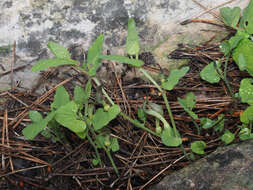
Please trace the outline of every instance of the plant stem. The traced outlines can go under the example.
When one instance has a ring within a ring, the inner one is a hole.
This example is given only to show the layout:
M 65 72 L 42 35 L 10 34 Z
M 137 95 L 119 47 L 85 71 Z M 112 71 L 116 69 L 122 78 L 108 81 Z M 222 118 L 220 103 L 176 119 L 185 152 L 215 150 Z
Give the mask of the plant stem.
M 99 161 L 100 167 L 102 167 L 102 162 L 97 148 L 95 144 L 89 135 L 87 133 L 87 136 L 88 140 L 93 147 L 96 153 L 96 156 Z
M 117 175 L 118 176 L 119 176 L 119 172 L 116 165 L 115 164 L 115 163 L 113 159 L 109 150 L 107 150 L 107 149 L 103 144 L 103 148 L 104 148 L 107 155 L 113 167 L 115 172 Z
M 176 128 L 175 122 L 173 116 L 169 103 L 165 92 L 163 90 L 162 94 L 166 107 L 168 111 L 169 115 L 172 125 L 174 132 L 175 136 L 177 134 L 176 131 L 177 131 Z
M 198 124 L 196 123 L 195 119 L 190 116 L 192 120 L 194 125 L 197 129 L 197 134 L 200 135 L 200 128 Z
M 116 174 L 117 174 L 118 177 L 119 175 L 119 173 L 117 168 L 115 164 L 113 159 L 112 158 L 110 153 L 104 145 L 105 144 L 100 144 L 102 143 L 98 142 L 103 149 L 105 150 L 108 157 L 109 158 L 112 165 Z M 91 127 L 89 127 L 89 129 L 96 140 L 97 136 L 93 128 Z M 98 155 L 99 156 L 98 151 L 96 146 L 93 142 L 91 138 L 90 137 L 91 141 L 92 142 L 96 152 Z M 100 157 L 99 157 L 99 161 L 101 161 Z M 101 166 L 102 168 L 102 165 Z
M 224 69 L 224 74 L 222 74 L 221 70 L 219 68 L 215 67 L 218 73 L 224 82 L 229 92 L 230 96 L 234 99 L 235 97 L 230 85 L 227 79 L 227 72 L 228 62 L 230 55 L 226 56 L 226 57 Z
M 173 129 L 175 135 L 179 134 L 177 132 L 177 131 L 175 122 L 173 116 L 169 103 L 167 98 L 166 93 L 157 83 L 144 69 L 140 68 L 139 69 L 144 75 L 144 76 L 150 80 L 162 94 L 164 102 L 165 102 L 166 107 L 169 114 L 169 115 Z M 183 143 L 182 145 L 181 143 L 180 148 L 183 152 L 186 158 L 190 161 L 191 161 L 191 160 L 184 148 Z
M 130 122 L 137 127 L 146 131 L 150 133 L 155 136 L 160 137 L 160 135 L 159 135 L 153 131 L 146 127 L 142 124 L 136 120 L 133 119 L 128 116 L 122 112 L 120 114 L 123 118 L 128 120 Z
M 109 102 L 113 105 L 114 105 L 114 104 L 113 100 L 112 100 L 104 89 L 105 88 L 102 88 L 102 92 Z M 99 86 L 101 85 L 100 81 L 95 77 L 91 78 L 93 79 L 95 83 Z
M 176 131 L 177 131 L 176 128 L 175 122 L 173 116 L 169 103 L 167 98 L 166 93 L 157 83 L 144 69 L 140 68 L 139 69 L 144 75 L 144 76 L 150 80 L 162 94 L 167 110 L 168 111 L 171 122 L 174 132 L 175 136 L 177 134 Z
M 142 129 L 156 136 L 159 136 L 160 138 L 160 136 L 148 128 L 147 128 L 142 124 L 138 122 L 138 121 L 131 118 L 122 112 L 120 112 L 120 115 L 124 118 L 128 120 L 130 122 L 137 127 Z M 105 88 L 102 88 L 102 92 L 109 102 L 113 105 L 114 105 L 114 104 L 113 100 L 112 100 L 104 89 Z M 95 77 L 92 78 L 94 81 L 98 86 L 101 85 L 100 81 Z

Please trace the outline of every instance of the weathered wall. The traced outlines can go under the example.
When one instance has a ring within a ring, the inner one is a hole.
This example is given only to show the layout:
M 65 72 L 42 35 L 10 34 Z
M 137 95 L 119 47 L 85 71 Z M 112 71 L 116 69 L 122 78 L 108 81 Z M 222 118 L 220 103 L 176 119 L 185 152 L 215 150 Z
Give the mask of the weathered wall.
M 15 67 L 32 63 L 39 57 L 48 57 L 50 54 L 46 51 L 46 45 L 49 39 L 60 43 L 67 47 L 77 44 L 86 52 L 91 43 L 100 33 L 104 33 L 106 38 L 104 47 L 115 53 L 124 53 L 123 48 L 125 43 L 127 23 L 129 17 L 134 17 L 136 21 L 143 49 L 153 50 L 156 60 L 163 65 L 169 64 L 165 57 L 175 46 L 178 41 L 196 42 L 206 38 L 210 38 L 212 32 L 200 32 L 201 28 L 211 27 L 204 24 L 191 24 L 187 26 L 179 26 L 180 22 L 188 18 L 192 18 L 202 12 L 202 8 L 191 0 L 88 0 L 1 0 L 0 5 L 0 27 L 1 31 L 0 40 L 0 71 L 0 91 L 9 88 L 10 84 L 9 75 L 1 76 L 1 74 L 10 69 L 10 64 L 12 60 L 11 47 L 15 39 L 17 43 L 17 50 L 16 48 L 17 59 Z M 21 81 L 21 87 L 28 89 L 36 84 L 38 73 L 30 73 L 30 65 L 24 69 L 15 73 L 14 81 Z M 213 7 L 226 1 L 227 0 L 198 0 L 207 8 Z M 245 8 L 249 0 L 236 0 L 231 6 L 238 5 Z M 212 17 L 209 13 L 206 17 Z

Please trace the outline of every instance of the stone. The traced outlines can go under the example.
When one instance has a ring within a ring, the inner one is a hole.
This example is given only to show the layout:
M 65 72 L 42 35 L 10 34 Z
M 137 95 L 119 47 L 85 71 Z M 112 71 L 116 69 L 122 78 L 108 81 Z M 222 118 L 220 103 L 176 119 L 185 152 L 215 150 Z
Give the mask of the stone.
M 253 183 L 252 179 L 253 175 L 253 156 L 252 158 L 253 151 L 252 147 L 253 145 L 253 141 L 252 140 L 244 142 L 220 148 L 219 148 L 214 152 L 207 156 L 184 168 L 179 171 L 167 176 L 159 183 L 148 189 L 150 190 L 215 190 L 249 190 L 253 189 Z
M 0 26 L 1 30 L 0 43 L 0 92 L 10 88 L 10 74 L 7 74 L 11 67 L 13 61 L 12 48 L 14 41 L 17 43 L 15 68 L 23 68 L 14 72 L 14 82 L 19 84 L 19 88 L 26 90 L 33 88 L 39 80 L 40 73 L 32 73 L 30 70 L 34 62 L 42 58 L 52 57 L 47 48 L 48 41 L 55 41 L 69 48 L 76 46 L 79 52 L 79 60 L 83 61 L 84 57 L 80 54 L 85 54 L 91 44 L 99 34 L 104 33 L 105 35 L 104 51 L 109 50 L 113 53 L 124 54 L 124 48 L 127 31 L 127 24 L 129 17 L 134 17 L 136 21 L 142 47 L 141 52 L 151 51 L 157 63 L 163 67 L 169 69 L 178 64 L 177 62 L 169 62 L 167 55 L 181 42 L 197 43 L 201 41 L 210 39 L 211 36 L 218 33 L 224 35 L 224 29 L 204 24 L 193 23 L 186 26 L 181 26 L 178 24 L 186 19 L 193 18 L 204 10 L 191 0 L 111 0 L 88 0 L 84 1 L 80 0 L 16 0 L 2 0 L 0 3 Z M 207 8 L 218 6 L 216 5 L 226 2 L 226 0 L 216 0 L 210 1 L 204 0 L 200 2 Z M 242 8 L 246 6 L 248 2 L 243 0 L 236 0 L 230 6 L 238 5 Z M 203 18 L 214 18 L 209 13 Z M 201 32 L 202 29 L 208 29 L 209 31 Z M 124 69 L 118 69 L 124 72 Z

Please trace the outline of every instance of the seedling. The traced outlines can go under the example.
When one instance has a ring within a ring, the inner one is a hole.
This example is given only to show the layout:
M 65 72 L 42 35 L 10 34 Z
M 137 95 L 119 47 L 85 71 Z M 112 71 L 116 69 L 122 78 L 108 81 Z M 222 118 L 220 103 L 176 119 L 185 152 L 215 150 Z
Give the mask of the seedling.
M 221 136 L 221 140 L 227 145 L 229 144 L 234 140 L 235 136 L 235 135 L 228 130 L 226 130 L 224 134 Z
M 196 141 L 192 143 L 191 144 L 191 149 L 193 153 L 194 151 L 194 153 L 202 155 L 205 154 L 204 150 L 206 147 L 206 145 L 204 141 Z
M 184 99 L 178 98 L 178 101 L 179 103 L 187 113 L 188 113 L 192 120 L 194 124 L 197 129 L 198 133 L 199 136 L 200 134 L 200 128 L 196 122 L 195 120 L 199 118 L 198 117 L 192 110 L 194 107 L 196 103 L 196 99 L 195 95 L 191 92 L 186 94 L 186 98 Z
M 46 137 L 64 143 L 64 136 L 60 129 L 60 126 L 67 128 L 73 132 L 82 139 L 87 138 L 89 142 L 93 147 L 96 153 L 92 162 L 93 165 L 103 166 L 98 149 L 103 149 L 109 158 L 116 173 L 118 174 L 118 170 L 112 158 L 111 153 L 119 150 L 119 145 L 117 139 L 110 136 L 110 131 L 106 127 L 113 120 L 120 115 L 135 126 L 161 138 L 161 140 L 166 146 L 181 147 L 187 157 L 187 155 L 182 145 L 182 140 L 175 124 L 170 106 L 165 92 L 172 90 L 178 83 L 181 78 L 189 71 L 189 67 L 183 67 L 179 69 L 172 70 L 169 76 L 163 76 L 160 82 L 155 81 L 149 73 L 141 67 L 144 63 L 143 61 L 138 59 L 140 50 L 139 38 L 134 19 L 130 18 L 128 24 L 128 33 L 126 43 L 126 52 L 129 57 L 118 55 L 102 55 L 102 51 L 104 39 L 104 35 L 99 35 L 88 51 L 87 61 L 81 64 L 79 62 L 72 59 L 67 49 L 57 43 L 49 42 L 48 47 L 55 56 L 54 58 L 39 61 L 33 66 L 32 71 L 37 72 L 52 67 L 63 65 L 69 65 L 77 69 L 86 75 L 89 79 L 84 89 L 77 85 L 74 90 L 74 97 L 72 100 L 63 85 L 57 88 L 51 108 L 50 112 L 44 117 L 37 111 L 30 111 L 29 116 L 33 122 L 23 130 L 24 136 L 28 139 L 33 139 L 40 133 Z M 115 104 L 103 88 L 100 82 L 96 76 L 97 71 L 102 64 L 101 59 L 115 61 L 135 67 L 157 88 L 162 95 L 170 119 L 169 123 L 164 116 L 164 111 L 160 105 L 149 103 L 138 110 L 138 117 L 141 122 L 128 116 L 122 112 L 119 106 Z M 236 35 L 221 44 L 221 50 L 224 54 L 225 58 L 224 70 L 222 70 L 221 60 L 208 64 L 200 73 L 201 78 L 211 83 L 217 83 L 222 79 L 225 83 L 232 97 L 234 96 L 226 77 L 228 61 L 230 55 L 234 59 L 240 70 L 245 70 L 253 77 L 253 57 L 252 53 L 253 47 L 253 43 L 250 38 L 253 33 L 253 0 L 249 5 L 245 10 L 240 20 L 240 8 L 225 8 L 221 9 L 221 14 L 225 24 L 237 30 Z M 241 116 L 241 120 L 242 124 L 240 134 L 240 139 L 246 139 L 253 138 L 251 131 L 253 118 L 252 99 L 253 88 L 251 78 L 242 80 L 239 92 L 239 95 L 242 101 L 250 105 Z M 195 121 L 198 117 L 192 110 L 195 105 L 195 97 L 193 93 L 186 94 L 186 99 L 178 99 L 179 103 L 190 116 L 198 130 L 199 135 L 200 129 Z M 201 118 L 201 125 L 203 129 L 213 128 L 218 131 L 223 131 L 224 125 L 224 116 L 220 115 L 217 121 L 213 121 L 207 118 Z M 205 154 L 204 149 L 207 145 L 202 141 L 196 141 L 191 144 L 191 151 L 197 154 Z M 92 89 L 92 81 L 101 88 L 97 92 L 97 96 L 96 100 L 99 105 L 95 107 L 95 102 L 90 98 Z M 230 131 L 226 130 L 221 139 L 226 144 L 232 143 L 234 136 Z M 145 126 L 147 115 L 152 116 L 155 120 L 155 124 L 156 130 L 154 131 Z

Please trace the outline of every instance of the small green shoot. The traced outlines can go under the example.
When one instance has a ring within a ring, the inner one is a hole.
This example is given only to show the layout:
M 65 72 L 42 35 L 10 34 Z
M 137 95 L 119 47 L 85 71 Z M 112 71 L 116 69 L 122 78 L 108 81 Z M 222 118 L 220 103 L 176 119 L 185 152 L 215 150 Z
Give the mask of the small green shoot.
M 128 22 L 128 33 L 126 43 L 126 50 L 127 54 L 132 55 L 130 56 L 135 55 L 136 57 L 137 60 L 138 58 L 139 51 L 140 49 L 138 33 L 136 29 L 136 25 L 134 19 L 132 18 L 130 18 Z
M 95 75 L 97 70 L 101 65 L 102 63 L 100 57 L 103 45 L 104 39 L 104 35 L 101 34 L 101 35 L 97 37 L 97 38 L 88 51 L 87 62 L 88 73 L 90 76 L 94 76 Z
M 233 28 L 236 28 L 236 26 L 240 19 L 241 13 L 241 9 L 238 7 L 231 8 L 229 7 L 223 7 L 225 8 L 221 8 L 220 11 L 224 24 Z
M 178 98 L 178 101 L 179 103 L 187 113 L 188 113 L 192 120 L 194 124 L 197 129 L 198 133 L 199 136 L 200 134 L 200 128 L 196 122 L 195 120 L 199 118 L 198 117 L 192 110 L 194 107 L 196 103 L 196 98 L 194 94 L 195 93 L 190 92 L 186 94 L 186 98 L 184 99 Z
M 169 76 L 166 81 L 162 81 L 162 87 L 166 90 L 172 90 L 178 83 L 181 78 L 185 76 L 185 74 L 189 71 L 189 67 L 187 66 L 185 67 L 180 68 L 182 69 L 175 69 L 171 71 Z
M 206 81 L 213 84 L 213 83 L 217 83 L 219 82 L 221 77 L 220 76 L 216 69 L 214 64 L 216 63 L 212 62 L 211 63 L 205 66 L 200 73 L 201 78 Z M 220 68 L 220 64 L 218 63 L 217 63 L 217 68 L 221 69 Z
M 223 142 L 227 145 L 231 143 L 233 141 L 235 137 L 235 135 L 228 130 L 226 130 L 224 134 L 220 137 Z
M 191 149 L 193 153 L 194 151 L 194 153 L 202 155 L 205 154 L 204 150 L 206 147 L 206 143 L 203 141 L 196 141 L 192 143 L 191 144 Z

